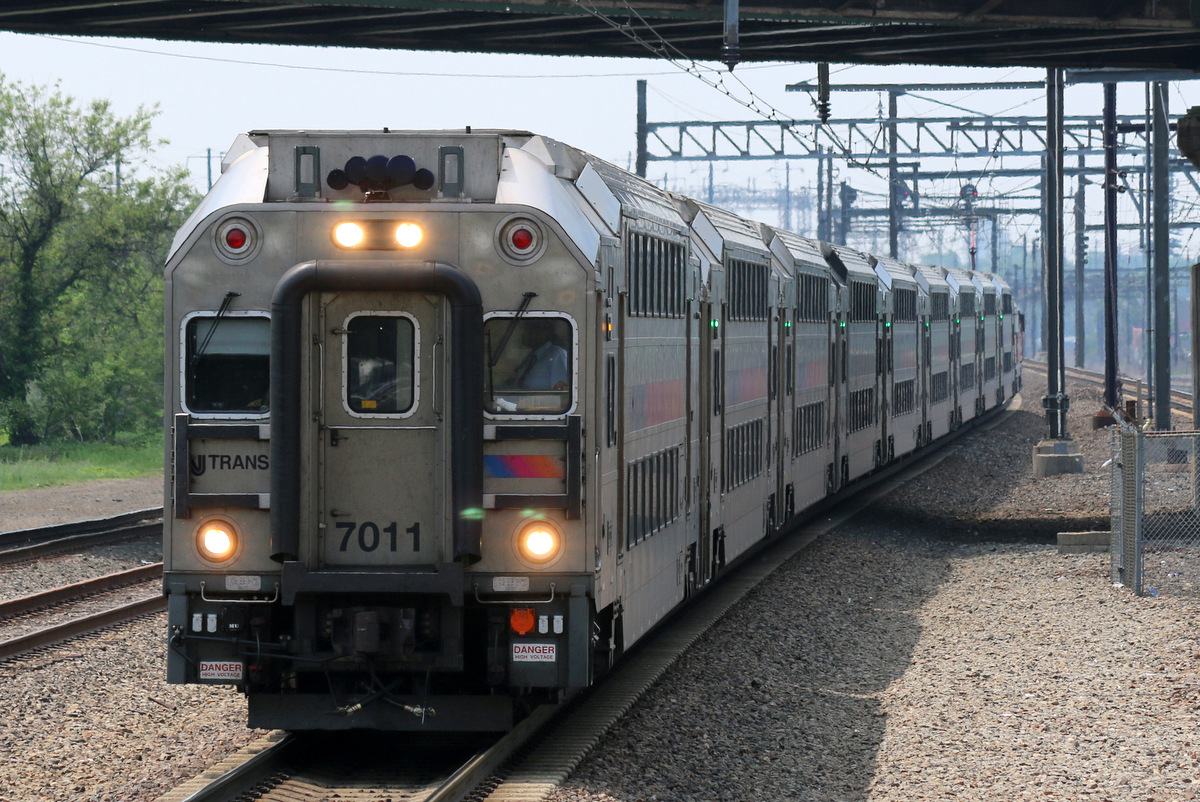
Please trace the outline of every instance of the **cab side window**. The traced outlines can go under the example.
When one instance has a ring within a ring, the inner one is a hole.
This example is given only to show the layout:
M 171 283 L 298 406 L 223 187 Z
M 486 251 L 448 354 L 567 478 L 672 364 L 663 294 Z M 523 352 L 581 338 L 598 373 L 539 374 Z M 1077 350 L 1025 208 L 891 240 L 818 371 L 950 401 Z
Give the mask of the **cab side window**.
M 194 316 L 186 323 L 185 333 L 184 402 L 189 412 L 198 413 L 266 414 L 269 409 L 269 389 L 270 321 L 266 316 L 213 316 Z
M 571 406 L 574 370 L 573 359 L 572 326 L 568 320 L 558 317 L 524 316 L 520 318 L 510 317 L 494 317 L 485 322 L 485 367 L 486 409 L 495 414 L 514 414 L 551 415 L 565 413 Z

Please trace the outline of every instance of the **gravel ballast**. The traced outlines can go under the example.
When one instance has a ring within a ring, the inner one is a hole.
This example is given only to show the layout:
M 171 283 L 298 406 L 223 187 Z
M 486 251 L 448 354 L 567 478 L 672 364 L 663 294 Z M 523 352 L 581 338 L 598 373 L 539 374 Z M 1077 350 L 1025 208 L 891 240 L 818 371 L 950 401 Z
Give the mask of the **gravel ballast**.
M 1108 433 L 1086 430 L 1086 421 L 1098 407 L 1098 394 L 1072 387 L 1071 430 L 1085 456 L 1085 475 L 1032 479 L 1031 450 L 1046 428 L 1039 407 L 1045 384 L 1027 372 L 1023 408 L 988 432 L 969 434 L 937 466 L 824 537 L 778 570 L 693 647 L 599 744 L 551 799 L 564 800 L 1022 800 L 1026 799 L 1181 800 L 1200 798 L 1200 756 L 1198 648 L 1193 626 L 1200 604 L 1188 598 L 1137 598 L 1110 583 L 1107 554 L 1059 556 L 1052 533 L 1090 528 L 1108 516 Z M 126 628 L 0 667 L 0 800 L 151 800 L 262 733 L 245 728 L 244 702 L 230 690 L 164 684 L 165 621 L 158 615 Z

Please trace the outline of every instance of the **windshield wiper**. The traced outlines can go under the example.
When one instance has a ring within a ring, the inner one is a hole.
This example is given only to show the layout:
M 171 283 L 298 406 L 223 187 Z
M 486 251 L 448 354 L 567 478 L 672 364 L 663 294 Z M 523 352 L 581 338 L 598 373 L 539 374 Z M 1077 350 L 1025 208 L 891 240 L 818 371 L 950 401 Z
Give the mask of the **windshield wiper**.
M 204 354 L 222 319 L 225 315 L 233 299 L 240 296 L 240 292 L 230 291 L 226 294 L 216 314 L 211 323 L 210 327 L 199 347 L 192 356 L 190 363 L 190 367 L 194 367 L 199 358 Z
M 499 361 L 502 356 L 519 320 L 527 309 L 533 298 L 537 297 L 537 293 L 533 292 L 525 292 L 521 303 L 515 314 L 510 320 L 509 324 L 497 347 L 497 352 L 491 356 L 489 348 L 489 368 L 494 367 Z
M 496 354 L 492 354 L 490 330 L 487 336 L 488 361 L 487 368 L 487 383 L 489 396 L 495 401 L 495 391 L 493 369 L 503 354 L 519 320 L 528 308 L 533 298 L 537 297 L 537 293 L 529 291 L 523 294 L 522 302 L 510 322 L 497 347 Z

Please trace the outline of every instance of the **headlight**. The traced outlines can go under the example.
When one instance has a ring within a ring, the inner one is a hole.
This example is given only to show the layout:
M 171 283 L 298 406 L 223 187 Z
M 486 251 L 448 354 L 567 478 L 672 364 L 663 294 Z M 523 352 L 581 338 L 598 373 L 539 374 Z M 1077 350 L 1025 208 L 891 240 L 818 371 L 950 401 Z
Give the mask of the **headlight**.
M 559 556 L 562 545 L 562 537 L 558 530 L 547 521 L 534 521 L 522 527 L 519 531 L 517 537 L 517 548 L 522 557 L 531 563 L 542 564 L 549 563 Z
M 417 246 L 421 241 L 423 237 L 423 233 L 421 227 L 415 223 L 405 222 L 398 225 L 395 232 L 396 243 L 405 248 L 412 248 Z
M 197 530 L 197 549 L 203 558 L 211 562 L 223 562 L 232 558 L 238 550 L 238 536 L 236 528 L 229 522 L 221 520 L 211 520 L 203 523 Z
M 355 248 L 361 244 L 365 236 L 363 228 L 359 224 L 352 222 L 344 222 L 338 224 L 333 231 L 333 236 L 336 243 L 343 248 Z

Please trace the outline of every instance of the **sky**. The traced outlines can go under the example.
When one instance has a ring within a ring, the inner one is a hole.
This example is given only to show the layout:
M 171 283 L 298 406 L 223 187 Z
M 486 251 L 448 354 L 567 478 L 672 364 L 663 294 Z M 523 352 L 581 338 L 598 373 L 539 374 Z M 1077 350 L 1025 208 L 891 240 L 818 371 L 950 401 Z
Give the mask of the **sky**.
M 731 77 L 711 64 L 701 66 L 710 83 L 719 78 L 724 86 L 717 90 L 668 62 L 650 59 L 599 59 L 210 44 L 121 39 L 88 39 L 0 33 L 0 71 L 10 81 L 47 85 L 56 83 L 76 99 L 109 98 L 119 113 L 130 113 L 140 106 L 159 106 L 155 134 L 170 141 L 157 158 L 167 164 L 187 162 L 194 173 L 203 173 L 205 152 L 224 150 L 240 131 L 271 128 L 517 128 L 552 136 L 624 166 L 635 148 L 636 79 L 647 78 L 651 121 L 755 119 L 755 112 L 729 98 L 729 94 L 787 117 L 810 118 L 814 110 L 807 94 L 784 92 L 785 84 L 816 80 L 815 64 L 742 64 Z M 908 74 L 910 80 L 1042 80 L 1045 71 L 1033 69 L 972 70 L 935 68 L 893 68 L 834 65 L 834 83 L 893 82 Z M 877 96 L 845 93 L 835 98 L 835 116 L 874 115 L 878 110 Z M 966 92 L 938 97 L 957 106 L 1011 104 L 1012 98 L 992 99 Z M 1044 100 L 1025 92 L 1026 103 L 1011 113 L 1044 114 Z M 914 102 L 900 113 L 945 112 L 934 104 Z
M 785 91 L 786 84 L 816 81 L 816 64 L 741 64 L 731 76 L 716 63 L 676 65 L 663 60 L 546 57 L 215 44 L 0 34 L 0 71 L 8 82 L 58 86 L 79 101 L 108 97 L 118 114 L 130 114 L 140 106 L 158 108 L 153 135 L 169 141 L 154 152 L 149 169 L 186 164 L 198 189 L 205 189 L 208 178 L 206 154 L 212 150 L 214 177 L 219 172 L 219 156 L 241 131 L 274 128 L 516 128 L 548 135 L 629 168 L 636 145 L 636 80 L 646 78 L 650 121 L 759 119 L 750 106 L 782 118 L 813 118 L 813 101 L 807 94 Z M 996 113 L 1045 118 L 1045 92 L 972 91 L 905 94 L 900 100 L 900 116 L 939 116 Z M 1046 71 L 1032 68 L 975 69 L 899 66 L 832 65 L 833 84 L 994 81 L 1043 81 Z M 716 163 L 715 183 L 758 188 L 815 186 L 814 163 Z M 676 165 L 652 162 L 649 176 L 681 192 L 699 194 L 708 180 L 707 164 Z M 833 117 L 874 117 L 886 114 L 886 97 L 878 93 L 834 93 Z M 1067 87 L 1067 114 L 1098 114 L 1101 104 L 1099 86 Z M 1200 103 L 1200 80 L 1171 84 L 1172 116 Z M 1144 109 L 1143 84 L 1120 86 L 1119 113 L 1140 115 Z M 835 180 L 846 178 L 865 191 L 885 192 L 876 177 L 839 166 Z M 981 186 L 981 195 L 1002 190 Z M 780 223 L 767 212 L 758 218 Z

